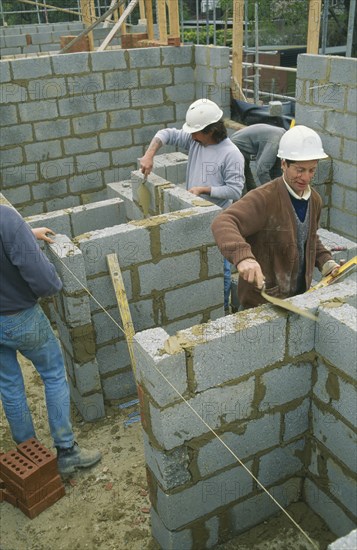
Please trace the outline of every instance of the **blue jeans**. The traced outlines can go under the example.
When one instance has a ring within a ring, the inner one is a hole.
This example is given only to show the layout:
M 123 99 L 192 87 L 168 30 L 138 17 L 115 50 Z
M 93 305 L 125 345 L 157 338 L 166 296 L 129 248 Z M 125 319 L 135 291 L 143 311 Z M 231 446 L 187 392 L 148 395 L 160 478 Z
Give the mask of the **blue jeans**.
M 55 446 L 66 448 L 73 446 L 74 438 L 70 417 L 70 399 L 63 358 L 59 343 L 44 312 L 39 305 L 35 306 L 12 315 L 0 315 L 0 392 L 5 414 L 9 423 L 13 439 L 18 444 L 36 436 L 31 414 L 26 397 L 23 376 L 16 355 L 17 351 L 30 360 L 40 375 L 44 384 L 48 419 L 51 433 Z
M 230 301 L 231 281 L 231 265 L 229 261 L 225 258 L 224 259 L 224 307 L 226 310 L 229 306 Z

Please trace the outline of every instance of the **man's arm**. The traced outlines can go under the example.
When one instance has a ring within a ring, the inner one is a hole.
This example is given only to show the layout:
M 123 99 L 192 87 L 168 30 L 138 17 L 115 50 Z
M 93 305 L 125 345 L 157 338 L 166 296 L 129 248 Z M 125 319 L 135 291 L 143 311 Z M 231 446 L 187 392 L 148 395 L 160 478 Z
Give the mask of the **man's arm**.
M 32 231 L 37 240 L 42 240 L 49 243 L 54 243 L 53 239 L 47 234 L 54 235 L 56 234 L 50 229 L 46 227 L 40 227 L 38 228 L 33 228 Z
M 163 145 L 162 141 L 155 135 L 143 157 L 142 157 L 140 161 L 140 167 L 141 171 L 146 178 L 151 172 L 153 167 L 153 160 L 156 153 Z
M 239 274 L 244 280 L 251 283 L 255 283 L 258 288 L 262 288 L 264 281 L 264 276 L 259 263 L 255 257 L 248 242 L 245 238 L 258 232 L 264 227 L 266 216 L 266 210 L 264 198 L 258 190 L 253 190 L 247 195 L 220 213 L 213 222 L 211 228 L 216 242 L 223 256 L 227 258 L 232 264 L 236 266 Z

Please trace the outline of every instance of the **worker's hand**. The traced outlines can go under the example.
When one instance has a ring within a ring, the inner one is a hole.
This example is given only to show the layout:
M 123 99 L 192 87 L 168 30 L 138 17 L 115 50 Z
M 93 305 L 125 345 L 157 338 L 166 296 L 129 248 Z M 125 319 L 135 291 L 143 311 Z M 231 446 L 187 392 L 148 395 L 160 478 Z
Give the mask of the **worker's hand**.
M 334 277 L 338 276 L 339 272 L 339 267 L 346 263 L 346 260 L 344 259 L 342 259 L 339 261 L 339 265 L 336 265 L 332 270 L 330 273 L 331 276 Z
M 42 240 L 49 243 L 54 243 L 54 241 L 50 236 L 49 238 L 48 234 L 53 235 L 55 235 L 54 231 L 46 227 L 39 227 L 41 228 L 36 228 L 32 229 L 32 231 L 34 235 L 38 240 Z
M 140 160 L 140 167 L 141 171 L 144 175 L 146 177 L 151 173 L 153 166 L 153 157 L 150 155 L 145 154 Z
M 202 194 L 206 194 L 210 195 L 211 189 L 210 187 L 206 186 L 195 186 L 187 190 L 191 193 L 197 196 L 198 196 Z
M 241 277 L 246 281 L 250 283 L 255 284 L 259 290 L 263 287 L 265 279 L 260 266 L 258 262 L 252 258 L 245 259 L 238 263 L 237 268 L 240 277 Z

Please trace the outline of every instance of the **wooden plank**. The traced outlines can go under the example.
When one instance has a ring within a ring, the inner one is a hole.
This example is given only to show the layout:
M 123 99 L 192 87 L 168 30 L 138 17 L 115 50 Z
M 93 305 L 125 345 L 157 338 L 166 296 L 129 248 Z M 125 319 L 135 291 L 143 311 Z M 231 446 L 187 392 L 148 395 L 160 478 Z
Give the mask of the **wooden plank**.
M 136 6 L 138 2 L 138 0 L 131 0 L 129 4 L 126 8 L 123 13 L 113 27 L 106 37 L 103 42 L 97 49 L 97 51 L 104 51 L 107 46 L 118 31 L 123 23 L 133 10 Z
M 243 99 L 242 88 L 242 73 L 243 51 L 243 33 L 244 11 L 244 0 L 233 0 L 233 31 L 232 54 L 232 94 L 234 99 Z
M 122 275 L 117 255 L 114 253 L 106 256 L 107 263 L 113 286 L 123 325 L 124 332 L 129 351 L 134 377 L 136 380 L 136 364 L 133 347 L 133 337 L 135 336 L 135 332 L 132 320 Z
M 153 7 L 152 0 L 144 0 L 145 4 L 145 9 L 147 25 L 147 31 L 149 41 L 154 39 L 154 35 L 153 14 Z
M 180 32 L 179 15 L 178 0 L 167 0 L 168 11 L 169 19 L 169 23 L 170 37 L 175 38 L 180 38 Z
M 81 0 L 80 2 L 82 15 L 82 19 L 86 27 L 90 27 L 90 26 L 95 20 L 95 13 L 94 0 Z M 89 47 L 90 51 L 94 51 L 94 47 L 93 32 L 88 32 Z
M 322 0 L 309 0 L 308 28 L 307 37 L 307 54 L 319 54 L 319 38 L 320 32 L 321 12 L 321 8 Z
M 145 4 L 144 0 L 139 0 L 139 16 L 142 23 L 146 18 L 145 11 Z
M 166 5 L 166 0 L 157 0 L 157 19 L 159 31 L 159 41 L 162 42 L 167 43 L 168 34 L 167 33 L 167 28 Z

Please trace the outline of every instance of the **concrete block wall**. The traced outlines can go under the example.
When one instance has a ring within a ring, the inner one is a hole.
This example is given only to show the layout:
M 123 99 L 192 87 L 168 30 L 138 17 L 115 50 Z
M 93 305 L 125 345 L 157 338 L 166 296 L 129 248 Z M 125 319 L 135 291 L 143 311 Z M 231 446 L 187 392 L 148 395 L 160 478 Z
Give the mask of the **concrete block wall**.
M 26 56 L 30 54 L 43 53 L 53 51 L 58 52 L 61 48 L 60 42 L 62 36 L 77 35 L 84 30 L 85 26 L 82 22 L 78 21 L 70 22 L 47 24 L 37 24 L 17 26 L 0 27 L 0 47 L 1 57 L 12 56 Z M 112 27 L 103 28 L 103 24 L 99 24 L 93 31 L 94 46 L 97 47 L 101 44 L 110 31 Z M 120 45 L 120 36 L 115 36 L 110 43 L 111 46 Z
M 56 209 L 71 207 L 106 198 L 106 185 L 113 182 L 124 181 L 137 166 L 137 158 L 142 156 L 153 135 L 158 129 L 168 126 L 182 126 L 188 105 L 197 98 L 197 83 L 202 80 L 196 65 L 201 59 L 205 48 L 190 45 L 178 47 L 162 47 L 46 56 L 0 62 L 1 82 L 0 92 L 2 103 L 0 114 L 3 128 L 1 135 L 2 193 L 27 217 Z M 225 84 L 219 68 L 223 71 L 229 86 L 229 63 L 228 48 L 217 48 L 220 52 L 214 68 L 208 69 L 209 81 L 217 86 Z M 229 116 L 229 98 L 222 97 L 222 109 Z M 208 47 L 212 57 L 216 48 Z M 212 99 L 218 99 L 212 90 Z
M 317 131 L 321 137 L 326 152 L 332 160 L 332 168 L 323 169 L 330 171 L 331 179 L 317 188 L 328 207 L 328 216 L 324 215 L 325 227 L 336 233 L 355 240 L 357 235 L 356 212 L 356 177 L 357 169 L 356 164 L 357 142 L 357 60 L 353 58 L 306 54 L 298 55 L 296 91 L 296 122 L 310 127 Z
M 112 198 L 93 204 L 25 218 L 33 227 L 47 225 L 56 231 L 55 243 L 46 249 L 63 282 L 63 288 L 56 300 L 56 307 L 51 310 L 51 318 L 56 324 L 64 352 L 73 401 L 86 420 L 93 420 L 104 415 L 104 401 L 126 398 L 136 393 L 136 385 L 133 375 L 121 317 L 105 257 L 114 252 L 118 256 L 135 331 L 162 326 L 170 333 L 186 327 L 220 317 L 223 313 L 223 263 L 210 231 L 211 222 L 220 209 L 152 173 L 145 184 L 152 195 L 150 217 L 145 219 L 139 203 L 138 189 L 143 176 L 139 170 L 132 174 L 129 189 L 122 185 L 112 184 Z M 120 196 L 120 189 L 126 189 L 125 201 Z M 135 211 L 135 217 L 129 222 L 130 214 Z M 169 170 L 168 158 L 164 156 Z
M 357 285 L 350 279 L 326 288 L 293 298 L 294 303 L 318 314 L 320 321 L 317 325 L 307 319 L 267 305 L 182 330 L 170 336 L 162 327 L 143 331 L 134 338 L 147 470 L 152 506 L 152 532 L 162 549 L 210 548 L 278 513 L 279 509 L 244 468 L 245 465 L 283 507 L 302 499 L 322 517 L 338 537 L 350 532 L 356 520 L 355 475 L 356 453 L 356 305 Z

